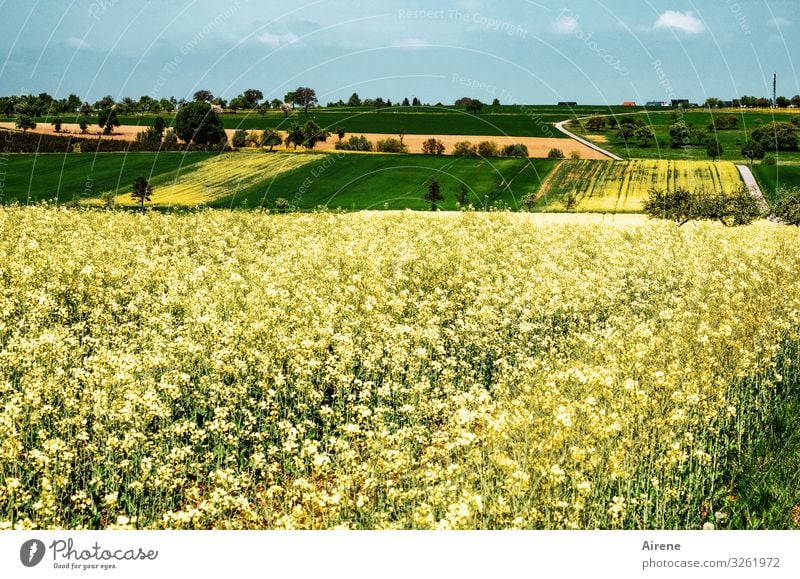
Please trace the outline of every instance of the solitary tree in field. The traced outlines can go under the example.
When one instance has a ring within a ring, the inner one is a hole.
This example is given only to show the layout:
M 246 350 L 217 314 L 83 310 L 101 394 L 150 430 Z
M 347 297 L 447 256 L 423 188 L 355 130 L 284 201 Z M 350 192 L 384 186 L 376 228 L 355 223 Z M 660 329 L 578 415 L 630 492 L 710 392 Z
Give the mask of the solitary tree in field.
M 637 128 L 635 124 L 631 123 L 618 124 L 617 137 L 621 140 L 626 143 L 635 138 Z
M 679 121 L 670 126 L 670 146 L 673 148 L 677 148 L 686 147 L 690 145 L 692 134 L 691 128 L 683 121 Z
M 237 129 L 232 138 L 232 146 L 238 148 L 242 148 L 246 146 L 247 136 L 248 136 L 247 131 L 242 129 Z
M 338 138 L 339 142 L 341 142 L 344 137 L 346 133 L 345 128 L 340 126 L 336 128 L 336 134 Z
M 85 134 L 88 130 L 89 124 L 88 120 L 85 118 L 81 118 L 79 122 L 79 127 L 81 131 L 81 133 Z
M 710 158 L 714 161 L 719 158 L 723 155 L 724 151 L 722 147 L 718 141 L 714 140 L 714 141 L 710 142 L 707 148 L 707 153 Z
M 250 109 L 254 109 L 258 104 L 264 97 L 262 91 L 255 89 L 246 89 L 242 95 L 247 103 Z
M 349 99 L 347 105 L 349 107 L 359 107 L 362 105 L 362 101 L 357 93 L 353 93 Z
M 476 114 L 481 112 L 483 108 L 483 104 L 480 100 L 476 99 L 470 99 L 466 104 L 466 111 L 471 114 Z
M 440 155 L 444 154 L 445 150 L 445 146 L 442 141 L 434 138 L 431 138 L 424 141 L 422 148 L 424 154 L 435 155 Z
M 605 117 L 599 116 L 594 116 L 586 121 L 586 129 L 593 131 L 597 131 L 605 129 L 607 123 Z
M 330 134 L 327 130 L 322 130 L 314 121 L 309 121 L 303 126 L 302 130 L 304 135 L 303 144 L 307 149 L 313 149 L 318 142 L 326 142 Z
M 154 123 L 153 127 L 154 131 L 159 137 L 159 138 L 163 137 L 164 132 L 166 127 L 166 123 L 163 117 L 158 116 L 154 119 Z
M 297 147 L 303 145 L 305 134 L 303 128 L 300 124 L 295 122 L 290 128 L 286 137 L 285 142 L 287 146 L 293 146 L 295 151 Z
M 465 207 L 468 203 L 469 199 L 469 190 L 466 184 L 462 183 L 458 193 L 456 199 L 458 203 L 461 207 Z
M 145 209 L 144 206 L 145 202 L 151 201 L 152 192 L 153 190 L 151 185 L 150 185 L 145 177 L 141 176 L 134 181 L 132 195 L 133 199 L 140 202 L 142 213 Z
M 175 121 L 175 132 L 184 142 L 204 145 L 221 143 L 226 136 L 222 121 L 213 111 L 210 104 L 203 102 L 193 102 L 182 107 L 177 114 Z
M 58 133 L 60 133 L 62 128 L 62 119 L 59 117 L 57 117 L 52 120 L 50 124 L 54 127 L 54 131 Z
M 752 165 L 754 160 L 759 159 L 763 159 L 765 155 L 765 151 L 763 147 L 757 142 L 751 140 L 743 146 L 741 152 L 744 157 L 748 160 L 750 165 Z
M 800 188 L 796 187 L 792 188 L 783 188 L 779 192 L 780 201 L 775 205 L 774 215 L 784 224 L 796 226 L 800 226 Z
M 548 159 L 563 159 L 565 158 L 564 154 L 562 150 L 558 148 L 551 148 L 549 152 L 548 153 Z M 514 155 L 506 155 L 509 156 L 516 156 Z
M 424 195 L 424 200 L 430 202 L 432 211 L 436 211 L 437 207 L 437 203 L 443 200 L 444 196 L 442 195 L 440 185 L 438 181 L 434 180 L 429 185 L 428 190 L 425 196 Z
M 36 124 L 30 116 L 26 115 L 20 115 L 16 122 L 16 127 L 26 133 L 28 129 L 32 130 L 36 128 Z
M 205 90 L 199 90 L 194 93 L 193 97 L 195 101 L 200 102 L 210 102 L 214 100 L 214 96 L 211 91 Z
M 281 136 L 277 131 L 268 130 L 263 133 L 262 137 L 261 146 L 268 147 L 271 152 L 275 146 L 279 146 L 283 144 L 283 140 Z
M 293 102 L 299 106 L 303 107 L 306 113 L 308 112 L 308 108 L 318 102 L 315 90 L 307 87 L 298 87 L 293 94 Z
M 638 126 L 634 132 L 634 136 L 641 147 L 648 147 L 655 137 L 653 129 L 649 126 Z
M 111 135 L 114 127 L 119 127 L 120 123 L 115 110 L 113 108 L 101 110 L 98 116 L 98 124 L 103 130 L 103 134 L 107 135 Z

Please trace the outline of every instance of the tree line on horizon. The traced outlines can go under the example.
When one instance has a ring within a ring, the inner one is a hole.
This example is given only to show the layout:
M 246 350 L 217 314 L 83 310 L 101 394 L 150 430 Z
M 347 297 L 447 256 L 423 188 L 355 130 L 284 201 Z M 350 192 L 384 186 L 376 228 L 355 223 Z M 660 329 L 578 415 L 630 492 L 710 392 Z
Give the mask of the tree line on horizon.
M 177 99 L 173 96 L 157 99 L 145 94 L 137 100 L 127 96 L 116 101 L 110 94 L 92 103 L 83 100 L 75 93 L 59 99 L 47 93 L 0 96 L 0 115 L 11 116 L 46 117 L 63 114 L 95 115 L 102 111 L 114 109 L 118 115 L 149 114 L 170 114 L 192 102 L 205 102 L 215 106 L 218 112 L 223 110 L 236 111 L 242 110 L 257 111 L 263 115 L 272 110 L 282 110 L 286 113 L 297 108 L 308 109 L 320 105 L 315 89 L 301 86 L 285 94 L 283 99 L 265 99 L 264 93 L 257 89 L 248 89 L 229 101 L 204 89 L 194 92 L 191 100 Z M 409 107 L 432 106 L 422 102 L 416 96 L 395 101 L 381 97 L 362 99 L 355 91 L 347 101 L 341 100 L 327 103 L 328 108 L 359 107 L 372 107 L 377 110 L 394 106 Z M 454 106 L 464 108 L 471 113 L 480 113 L 485 105 L 478 99 L 463 96 L 454 102 Z M 500 106 L 499 99 L 494 99 L 492 106 Z M 445 106 L 439 101 L 435 106 Z

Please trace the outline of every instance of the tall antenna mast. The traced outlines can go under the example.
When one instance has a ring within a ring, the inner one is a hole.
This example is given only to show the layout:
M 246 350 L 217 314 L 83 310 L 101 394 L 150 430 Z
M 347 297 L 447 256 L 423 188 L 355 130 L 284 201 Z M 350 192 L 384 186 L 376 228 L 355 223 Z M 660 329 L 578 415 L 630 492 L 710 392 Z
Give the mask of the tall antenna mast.
M 773 94 L 772 107 L 775 108 L 777 107 L 777 73 L 773 73 Z

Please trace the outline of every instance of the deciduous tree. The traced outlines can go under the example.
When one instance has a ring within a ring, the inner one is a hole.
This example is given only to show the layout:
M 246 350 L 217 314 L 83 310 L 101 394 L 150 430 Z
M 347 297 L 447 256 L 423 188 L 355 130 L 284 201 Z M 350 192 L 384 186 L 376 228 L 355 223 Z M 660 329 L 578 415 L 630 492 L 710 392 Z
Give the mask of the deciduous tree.
M 144 206 L 145 202 L 150 202 L 152 198 L 153 189 L 145 177 L 141 176 L 134 181 L 132 195 L 133 199 L 141 203 L 141 211 L 144 212 L 145 208 Z
M 221 143 L 226 137 L 222 120 L 212 111 L 210 103 L 199 101 L 187 104 L 180 109 L 175 120 L 175 132 L 184 142 L 204 145 Z
M 432 211 L 436 211 L 438 203 L 444 199 L 444 197 L 441 191 L 440 185 L 438 181 L 434 180 L 429 184 L 428 189 L 424 197 L 424 200 L 430 202 Z
M 20 115 L 16 121 L 16 127 L 26 133 L 29 129 L 33 130 L 37 126 L 33 119 L 28 115 Z

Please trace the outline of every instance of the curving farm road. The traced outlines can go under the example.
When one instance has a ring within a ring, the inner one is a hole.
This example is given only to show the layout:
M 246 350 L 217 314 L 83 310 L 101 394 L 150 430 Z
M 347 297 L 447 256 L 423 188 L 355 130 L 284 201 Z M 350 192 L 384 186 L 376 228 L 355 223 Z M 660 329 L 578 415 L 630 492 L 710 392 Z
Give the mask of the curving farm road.
M 558 130 L 571 138 L 592 149 L 616 161 L 622 161 L 622 158 L 604 149 L 589 141 L 578 136 L 566 129 L 564 125 L 569 122 L 569 120 L 558 122 L 555 126 Z

